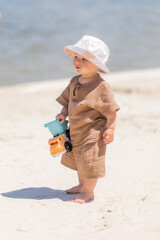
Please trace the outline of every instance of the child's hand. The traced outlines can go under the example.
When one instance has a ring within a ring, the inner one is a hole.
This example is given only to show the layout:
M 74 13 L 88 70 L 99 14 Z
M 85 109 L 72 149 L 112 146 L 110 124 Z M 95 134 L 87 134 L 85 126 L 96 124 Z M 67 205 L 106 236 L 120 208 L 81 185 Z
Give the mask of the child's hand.
M 65 121 L 66 117 L 66 115 L 62 113 L 58 114 L 56 117 L 56 119 L 61 120 L 61 124 Z
M 110 128 L 106 130 L 105 130 L 103 134 L 103 141 L 105 144 L 109 144 L 113 141 L 114 137 L 114 129 Z

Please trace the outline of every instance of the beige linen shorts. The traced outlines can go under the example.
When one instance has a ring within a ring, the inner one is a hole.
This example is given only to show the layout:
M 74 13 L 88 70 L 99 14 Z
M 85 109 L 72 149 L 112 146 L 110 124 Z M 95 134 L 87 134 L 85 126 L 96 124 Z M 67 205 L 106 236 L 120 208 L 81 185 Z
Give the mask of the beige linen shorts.
M 74 170 L 78 171 L 78 174 L 86 178 L 100 178 L 105 176 L 105 160 L 106 144 L 103 143 L 103 139 L 101 138 L 95 143 L 90 143 L 86 144 L 83 148 L 73 148 L 72 151 L 67 153 L 63 154 L 61 162 L 63 165 Z

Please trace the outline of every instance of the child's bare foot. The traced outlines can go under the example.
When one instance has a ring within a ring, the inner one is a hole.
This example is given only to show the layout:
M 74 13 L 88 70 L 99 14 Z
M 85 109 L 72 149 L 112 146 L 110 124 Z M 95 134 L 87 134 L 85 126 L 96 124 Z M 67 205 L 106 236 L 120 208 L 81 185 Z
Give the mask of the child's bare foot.
M 84 186 L 80 184 L 79 185 L 66 190 L 64 191 L 69 194 L 74 194 L 83 192 L 84 188 Z
M 77 198 L 72 199 L 71 202 L 73 202 L 81 204 L 86 203 L 88 201 L 92 199 L 94 199 L 94 194 L 92 193 L 82 192 L 75 197 Z

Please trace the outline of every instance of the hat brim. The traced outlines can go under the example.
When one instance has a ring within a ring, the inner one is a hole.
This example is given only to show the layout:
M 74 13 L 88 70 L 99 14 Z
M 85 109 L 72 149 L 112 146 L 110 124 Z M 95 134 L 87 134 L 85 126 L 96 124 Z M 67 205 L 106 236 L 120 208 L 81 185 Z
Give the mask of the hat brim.
M 73 59 L 75 55 L 75 53 L 77 53 L 85 58 L 89 61 L 91 62 L 99 68 L 99 70 L 97 71 L 104 73 L 109 73 L 109 71 L 107 67 L 97 59 L 95 55 L 94 55 L 88 51 L 82 48 L 75 46 L 66 46 L 64 49 L 65 53 L 70 57 Z

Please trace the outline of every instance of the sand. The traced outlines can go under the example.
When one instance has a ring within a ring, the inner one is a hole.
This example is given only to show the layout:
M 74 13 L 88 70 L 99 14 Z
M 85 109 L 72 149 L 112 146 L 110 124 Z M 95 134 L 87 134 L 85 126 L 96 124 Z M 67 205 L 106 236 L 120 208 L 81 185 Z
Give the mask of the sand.
M 48 240 L 52 239 L 63 240 L 75 239 L 127 240 L 151 240 L 160 240 L 160 234 L 160 68 L 152 69 L 113 73 L 107 76 L 107 81 L 111 84 L 117 101 L 121 108 L 118 113 L 116 134 L 114 142 L 108 146 L 106 159 L 107 171 L 106 178 L 100 179 L 95 190 L 95 200 L 82 205 L 70 202 L 72 196 L 65 194 L 64 190 L 77 184 L 76 172 L 66 168 L 60 164 L 60 157 L 54 158 L 49 153 L 48 140 L 51 136 L 48 130 L 42 125 L 54 119 L 61 107 L 55 99 L 68 83 L 68 79 L 16 85 L 0 88 L 0 191 L 0 240 Z

